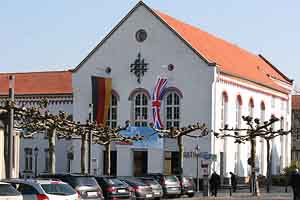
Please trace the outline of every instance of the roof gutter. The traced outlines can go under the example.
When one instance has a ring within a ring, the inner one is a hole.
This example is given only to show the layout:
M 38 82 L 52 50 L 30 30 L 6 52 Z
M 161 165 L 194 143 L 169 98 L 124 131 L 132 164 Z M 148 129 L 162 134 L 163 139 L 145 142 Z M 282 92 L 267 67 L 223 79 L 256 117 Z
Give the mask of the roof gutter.
M 237 78 L 247 81 L 254 83 L 261 86 L 265 87 L 269 89 L 271 89 L 284 94 L 288 95 L 289 94 L 285 92 L 275 88 L 269 86 L 258 82 L 256 81 L 251 80 L 240 76 L 232 73 L 230 73 L 220 70 L 220 74 L 221 72 L 222 74 Z

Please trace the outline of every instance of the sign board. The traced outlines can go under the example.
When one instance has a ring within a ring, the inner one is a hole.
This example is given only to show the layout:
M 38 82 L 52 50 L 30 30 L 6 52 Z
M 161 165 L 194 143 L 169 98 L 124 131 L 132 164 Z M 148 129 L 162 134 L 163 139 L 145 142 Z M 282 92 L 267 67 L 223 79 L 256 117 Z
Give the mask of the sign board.
M 163 149 L 163 139 L 159 137 L 157 133 L 151 128 L 147 127 L 139 127 L 131 126 L 127 128 L 127 129 L 120 132 L 121 135 L 130 137 L 131 136 L 140 135 L 138 136 L 143 136 L 143 140 L 138 141 L 134 141 L 131 143 L 116 143 L 119 145 L 127 145 L 132 147 L 133 148 L 148 148 Z
M 217 155 L 216 154 L 212 154 L 207 152 L 200 152 L 200 157 L 204 159 L 205 160 L 209 160 L 216 161 L 217 159 Z

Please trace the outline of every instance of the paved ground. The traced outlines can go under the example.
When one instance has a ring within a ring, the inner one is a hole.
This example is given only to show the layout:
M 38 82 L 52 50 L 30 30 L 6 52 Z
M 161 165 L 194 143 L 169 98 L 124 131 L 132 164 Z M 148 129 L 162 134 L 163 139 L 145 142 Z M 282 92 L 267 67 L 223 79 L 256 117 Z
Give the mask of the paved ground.
M 250 192 L 249 194 L 249 189 L 240 190 L 236 193 L 233 193 L 231 197 L 228 190 L 220 190 L 218 196 L 216 197 L 203 197 L 201 190 L 196 196 L 192 198 L 180 198 L 188 200 L 186 199 L 197 200 L 195 199 L 204 200 L 214 200 L 212 199 L 220 200 L 224 200 L 228 199 L 233 200 L 241 200 L 239 199 L 246 200 L 253 200 L 257 199 L 266 200 L 293 200 L 293 197 L 291 188 L 288 188 L 288 192 L 285 192 L 285 187 L 273 187 L 271 191 L 271 193 L 266 193 L 265 189 L 261 189 L 261 193 L 260 197 L 253 197 Z

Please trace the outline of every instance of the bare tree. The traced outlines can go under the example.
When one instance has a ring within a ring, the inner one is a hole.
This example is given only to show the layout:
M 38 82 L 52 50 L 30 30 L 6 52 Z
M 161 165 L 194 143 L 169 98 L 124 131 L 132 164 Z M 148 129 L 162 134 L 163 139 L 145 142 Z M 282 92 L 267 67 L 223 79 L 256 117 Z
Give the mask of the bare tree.
M 268 159 L 268 171 L 269 169 L 269 156 L 269 140 L 270 140 L 280 135 L 285 135 L 290 133 L 290 131 L 284 131 L 281 129 L 276 131 L 272 129 L 271 125 L 280 120 L 272 115 L 271 119 L 262 123 L 260 121 L 258 118 L 254 119 L 250 116 L 243 116 L 242 119 L 246 122 L 247 128 L 229 128 L 227 124 L 223 129 L 220 129 L 221 133 L 214 132 L 215 137 L 220 138 L 230 137 L 235 139 L 235 143 L 241 144 L 242 143 L 250 142 L 251 148 L 251 155 L 248 161 L 251 167 L 251 183 L 250 188 L 254 196 L 259 196 L 259 189 L 258 182 L 256 176 L 255 170 L 256 168 L 255 164 L 256 152 L 256 138 L 261 137 L 267 140 L 267 144 L 268 150 L 267 149 Z
M 208 130 L 205 124 L 202 124 L 198 123 L 194 125 L 189 125 L 188 127 L 184 127 L 180 128 L 173 127 L 166 129 L 158 129 L 153 126 L 153 124 L 151 124 L 151 126 L 153 129 L 160 137 L 165 138 L 172 138 L 177 139 L 177 143 L 179 150 L 179 158 L 178 162 L 179 166 L 179 174 L 182 174 L 183 172 L 183 157 L 184 149 L 183 140 L 183 136 L 185 136 L 195 138 L 199 138 L 208 135 Z M 199 131 L 198 134 L 190 134 L 193 132 L 198 130 Z
M 103 145 L 105 146 L 106 158 L 106 167 L 105 171 L 107 175 L 111 175 L 111 143 L 114 142 L 122 142 L 131 143 L 135 141 L 141 140 L 144 138 L 143 137 L 139 135 L 129 136 L 125 136 L 120 133 L 122 131 L 127 129 L 129 125 L 130 124 L 127 120 L 124 127 L 111 128 L 107 126 L 105 127 L 99 127 L 94 130 L 93 131 L 93 137 L 94 143 L 98 144 Z

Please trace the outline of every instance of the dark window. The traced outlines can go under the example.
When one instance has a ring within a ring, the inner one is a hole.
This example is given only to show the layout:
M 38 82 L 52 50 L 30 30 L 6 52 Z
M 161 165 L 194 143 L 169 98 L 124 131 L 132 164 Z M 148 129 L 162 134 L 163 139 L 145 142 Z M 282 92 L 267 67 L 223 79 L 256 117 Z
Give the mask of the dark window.
M 71 195 L 76 194 L 76 192 L 72 187 L 67 184 L 43 184 L 41 185 L 45 192 L 49 194 L 66 195 Z
M 0 184 L 0 196 L 16 196 L 20 195 L 20 194 L 15 188 L 8 184 Z
M 146 40 L 147 36 L 147 34 L 145 30 L 141 29 L 137 31 L 136 34 L 136 39 L 138 42 L 142 42 Z
M 19 185 L 18 190 L 21 194 L 26 195 L 34 195 L 39 194 L 37 190 L 31 186 L 29 185 L 24 184 L 20 184 L 20 187 Z

